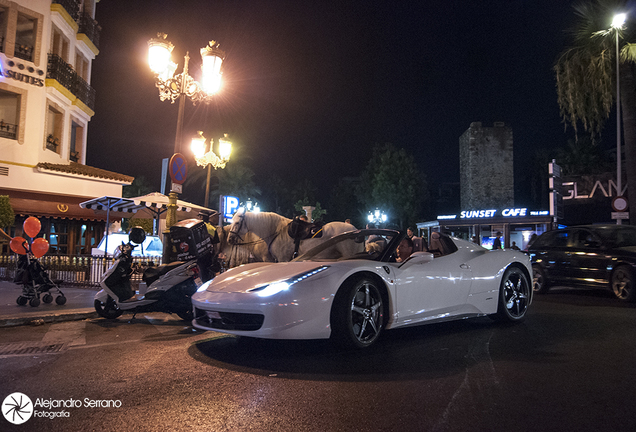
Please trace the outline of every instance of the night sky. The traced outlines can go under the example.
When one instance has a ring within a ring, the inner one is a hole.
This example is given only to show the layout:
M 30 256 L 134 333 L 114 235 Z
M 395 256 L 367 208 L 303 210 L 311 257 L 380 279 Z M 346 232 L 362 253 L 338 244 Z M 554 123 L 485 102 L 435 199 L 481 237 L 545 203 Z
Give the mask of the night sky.
M 182 153 L 190 158 L 189 141 L 201 128 L 216 136 L 228 132 L 234 144 L 233 157 L 251 167 L 260 182 L 273 172 L 289 182 L 309 178 L 319 189 L 319 199 L 324 200 L 340 177 L 359 175 L 368 160 L 375 142 L 390 142 L 411 152 L 430 183 L 459 182 L 459 136 L 476 120 L 489 127 L 498 120 L 513 128 L 518 193 L 534 150 L 562 146 L 571 135 L 565 132 L 559 116 L 552 65 L 566 43 L 565 31 L 575 18 L 570 1 L 541 0 L 419 1 L 292 1 L 102 0 L 97 5 L 96 19 L 102 27 L 99 54 L 93 64 L 91 85 L 97 90 L 96 113 L 89 125 L 87 164 L 133 176 L 145 175 L 158 191 L 160 186 L 161 159 L 173 155 L 178 103 L 161 102 L 147 63 L 147 41 L 162 31 L 175 46 L 172 57 L 181 73 L 185 51 L 190 50 L 190 74 L 200 80 L 200 49 L 214 38 L 227 53 L 223 91 L 210 105 L 186 103 Z M 526 205 L 522 190 L 516 205 Z

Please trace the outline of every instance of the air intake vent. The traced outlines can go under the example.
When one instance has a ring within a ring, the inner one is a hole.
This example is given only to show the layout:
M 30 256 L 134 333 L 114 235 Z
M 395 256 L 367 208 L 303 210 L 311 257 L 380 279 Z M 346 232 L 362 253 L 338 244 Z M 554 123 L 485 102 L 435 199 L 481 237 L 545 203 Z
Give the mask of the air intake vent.
M 0 166 L 0 176 L 8 176 L 9 174 L 9 167 Z

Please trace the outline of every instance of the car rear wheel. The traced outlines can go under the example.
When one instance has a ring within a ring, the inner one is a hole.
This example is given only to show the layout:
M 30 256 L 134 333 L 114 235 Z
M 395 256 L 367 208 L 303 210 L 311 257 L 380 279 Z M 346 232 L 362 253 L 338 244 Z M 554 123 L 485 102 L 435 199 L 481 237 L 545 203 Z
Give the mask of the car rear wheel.
M 366 348 L 374 344 L 379 337 L 384 327 L 384 302 L 379 284 L 371 278 L 365 277 L 359 277 L 342 286 L 335 298 L 331 314 L 332 339 L 343 347 Z
M 622 265 L 615 268 L 611 277 L 611 286 L 612 290 L 618 299 L 628 302 L 632 302 L 636 301 L 636 289 L 634 288 L 635 280 L 633 270 L 628 266 Z
M 525 318 L 531 297 L 530 285 L 527 277 L 523 270 L 518 267 L 509 267 L 504 274 L 500 287 L 498 309 L 494 318 L 500 321 L 516 322 L 521 321 Z
M 533 275 L 533 291 L 539 294 L 543 294 L 547 292 L 549 288 L 549 284 L 543 269 L 540 265 L 536 264 L 532 265 Z

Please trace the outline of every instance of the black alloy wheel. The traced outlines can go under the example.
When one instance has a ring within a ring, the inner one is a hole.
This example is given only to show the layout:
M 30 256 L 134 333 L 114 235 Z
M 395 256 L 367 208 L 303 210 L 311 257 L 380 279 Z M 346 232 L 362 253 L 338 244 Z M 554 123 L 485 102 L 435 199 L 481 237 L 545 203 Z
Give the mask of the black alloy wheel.
M 346 347 L 365 348 L 372 346 L 378 339 L 385 325 L 384 316 L 384 302 L 379 284 L 373 279 L 366 277 L 360 277 L 345 285 L 339 290 L 334 301 L 331 314 L 332 338 L 339 344 Z
M 633 269 L 626 265 L 621 265 L 616 267 L 612 273 L 610 283 L 612 290 L 617 298 L 626 302 L 632 302 L 636 301 L 636 290 L 634 287 L 635 281 Z
M 549 289 L 549 283 L 546 277 L 544 269 L 538 264 L 532 264 L 533 276 L 533 290 L 535 293 L 542 294 L 546 293 Z
M 531 298 L 531 287 L 525 272 L 519 267 L 513 266 L 508 268 L 504 274 L 500 287 L 498 309 L 495 318 L 501 321 L 514 322 L 522 321 L 525 317 Z

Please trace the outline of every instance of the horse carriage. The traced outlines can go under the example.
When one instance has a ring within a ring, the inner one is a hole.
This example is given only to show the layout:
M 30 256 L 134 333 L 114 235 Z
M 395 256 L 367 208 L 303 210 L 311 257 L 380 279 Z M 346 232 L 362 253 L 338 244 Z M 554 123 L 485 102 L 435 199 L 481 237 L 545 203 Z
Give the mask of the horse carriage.
M 231 225 L 225 227 L 219 234 L 221 242 L 221 250 L 227 258 L 227 267 L 232 268 L 250 261 L 269 262 L 284 262 L 292 260 L 296 255 L 301 254 L 321 243 L 339 234 L 357 229 L 352 225 L 344 222 L 332 222 L 325 224 L 314 224 L 294 219 L 290 219 L 272 212 L 253 213 L 240 211 L 234 215 Z

